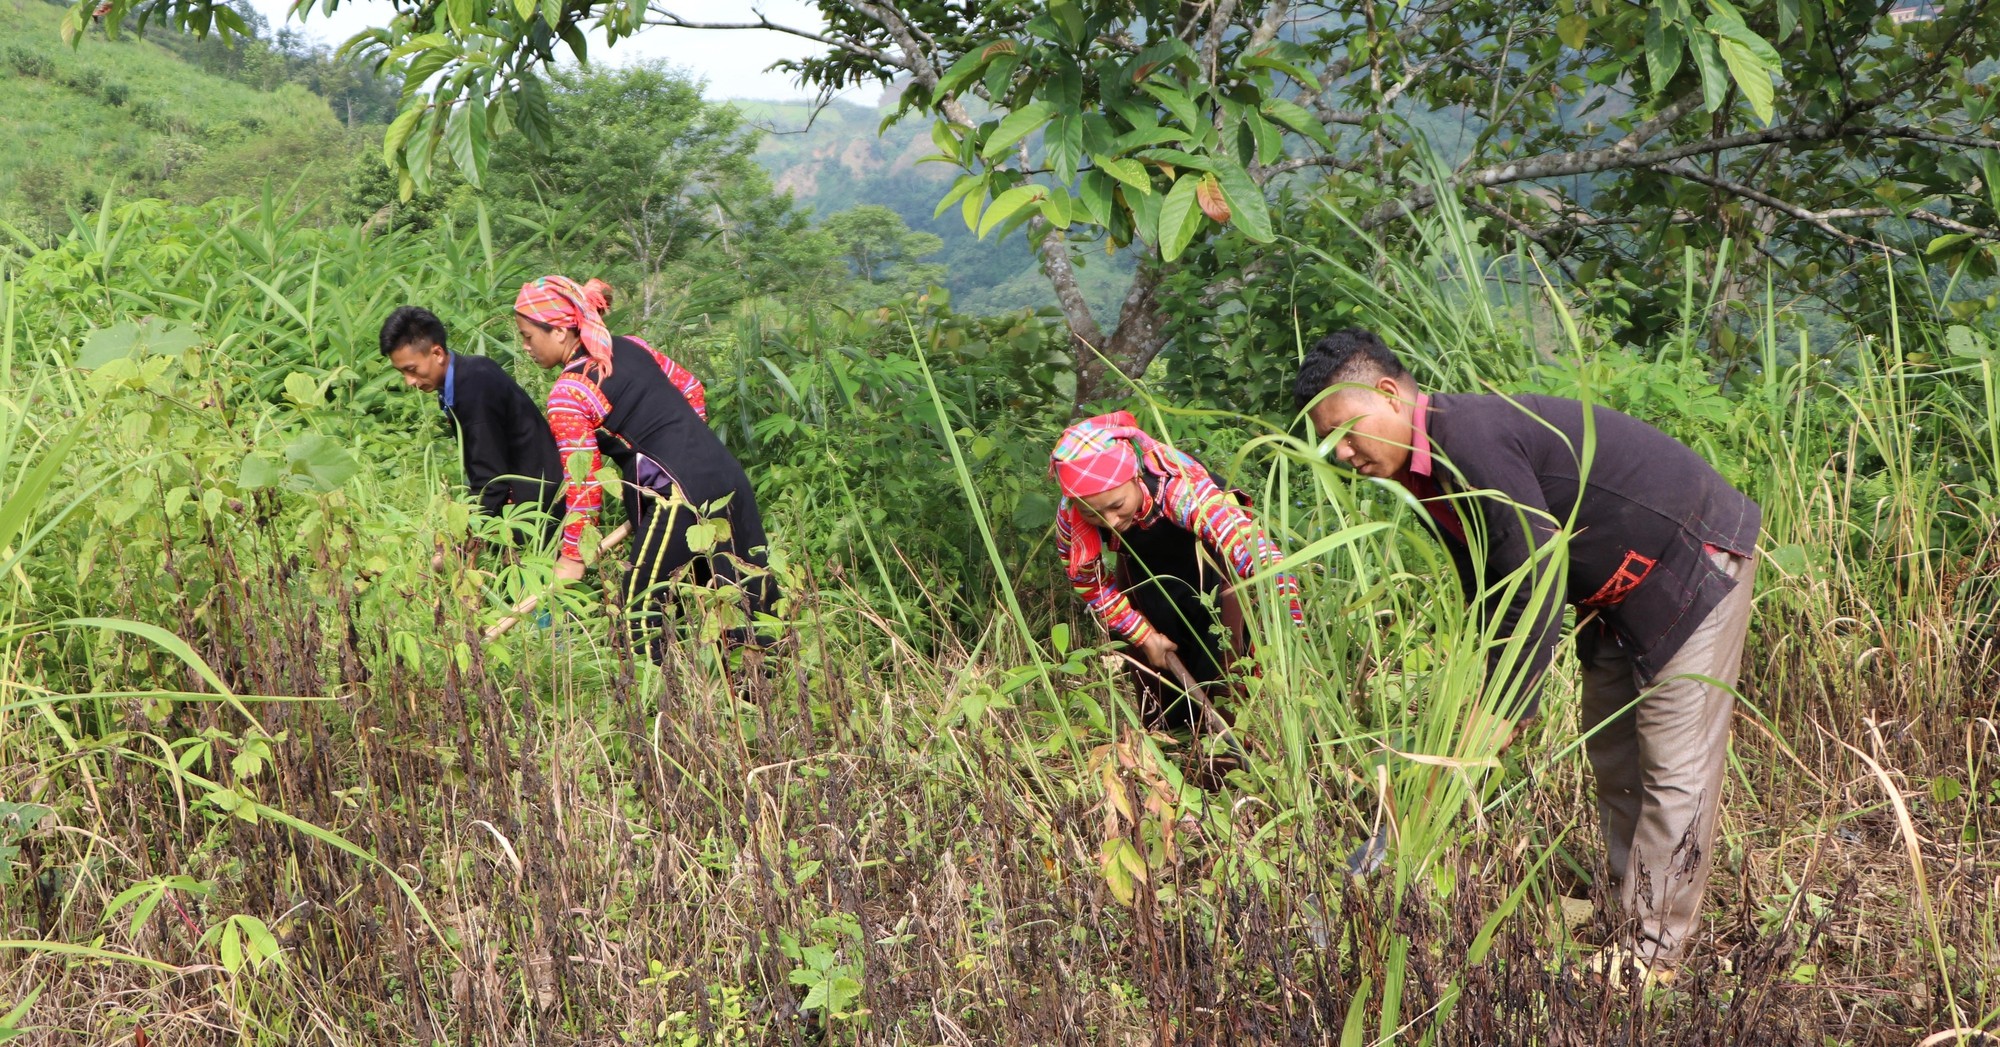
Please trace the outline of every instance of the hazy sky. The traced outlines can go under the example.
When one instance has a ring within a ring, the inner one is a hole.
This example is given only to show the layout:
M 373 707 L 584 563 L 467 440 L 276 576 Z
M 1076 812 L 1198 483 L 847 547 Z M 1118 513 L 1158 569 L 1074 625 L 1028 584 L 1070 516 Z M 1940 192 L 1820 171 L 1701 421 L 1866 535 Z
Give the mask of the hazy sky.
M 811 92 L 794 84 L 789 73 L 763 71 L 780 58 L 808 56 L 823 48 L 809 40 L 765 31 L 700 31 L 654 27 L 622 41 L 614 48 L 603 49 L 601 37 L 592 39 L 591 61 L 622 65 L 640 59 L 662 59 L 708 82 L 708 98 L 784 100 L 808 97 Z M 759 11 L 775 22 L 811 30 L 821 27 L 815 8 L 803 0 L 770 0 L 753 4 L 747 0 L 687 0 L 669 9 L 691 19 L 710 21 L 752 20 Z M 357 31 L 386 22 L 393 14 L 393 6 L 380 0 L 345 0 L 332 17 L 315 13 L 292 27 L 336 46 Z M 253 0 L 254 5 L 276 28 L 284 24 L 291 0 Z M 855 99 L 872 102 L 873 94 Z

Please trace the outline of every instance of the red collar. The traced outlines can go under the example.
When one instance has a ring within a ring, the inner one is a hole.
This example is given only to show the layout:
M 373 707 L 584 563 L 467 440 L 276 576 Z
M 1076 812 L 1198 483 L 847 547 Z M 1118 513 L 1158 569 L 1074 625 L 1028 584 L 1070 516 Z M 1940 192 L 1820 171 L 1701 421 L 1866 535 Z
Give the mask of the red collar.
M 1411 458 L 1407 466 L 1409 472 L 1426 477 L 1433 476 L 1433 459 L 1431 442 L 1427 430 L 1430 396 L 1426 393 L 1419 392 L 1415 399 L 1412 420 L 1413 433 Z

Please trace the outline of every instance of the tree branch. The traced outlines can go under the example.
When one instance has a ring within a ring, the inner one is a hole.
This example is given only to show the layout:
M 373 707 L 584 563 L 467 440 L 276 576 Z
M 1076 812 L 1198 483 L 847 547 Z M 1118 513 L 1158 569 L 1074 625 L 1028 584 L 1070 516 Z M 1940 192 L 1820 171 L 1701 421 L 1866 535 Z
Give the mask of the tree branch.
M 1200 61 L 1207 68 L 1210 79 L 1214 80 L 1219 64 L 1220 50 L 1231 21 L 1234 17 L 1239 0 L 1214 0 L 1215 7 L 1210 17 L 1209 25 L 1203 37 L 1200 52 Z
M 693 22 L 660 7 L 648 6 L 647 12 L 650 17 L 643 20 L 643 25 L 704 30 L 763 30 L 807 39 L 829 47 L 849 52 L 882 64 L 907 69 L 912 68 L 907 60 L 848 41 L 803 29 L 772 22 L 759 12 L 755 22 Z
M 1650 168 L 1691 157 L 1711 155 L 1742 148 L 1779 143 L 1826 141 L 1844 138 L 1868 138 L 1957 139 L 1957 144 L 2000 149 L 2000 141 L 1936 134 L 1908 128 L 1845 128 L 1823 123 L 1784 125 L 1644 152 L 1622 150 L 1616 145 L 1605 148 L 1550 154 L 1502 163 L 1460 173 L 1450 180 L 1451 187 L 1491 187 L 1517 182 L 1635 168 Z M 1375 228 L 1405 213 L 1426 209 L 1436 203 L 1435 190 L 1426 185 L 1415 187 L 1406 198 L 1383 204 L 1360 221 L 1363 228 Z
M 1276 37 L 1288 15 L 1290 6 L 1289 0 L 1273 0 L 1266 9 L 1263 17 L 1249 39 L 1245 49 L 1245 53 L 1253 53 L 1270 43 Z
M 1832 224 L 1827 216 L 1749 186 L 1718 177 L 1686 164 L 1655 165 L 1655 170 L 1702 184 L 1780 212 L 1810 224 L 1850 247 L 1866 247 L 1886 253 L 1893 257 L 1903 257 L 1908 253 L 1890 246 L 1845 232 Z

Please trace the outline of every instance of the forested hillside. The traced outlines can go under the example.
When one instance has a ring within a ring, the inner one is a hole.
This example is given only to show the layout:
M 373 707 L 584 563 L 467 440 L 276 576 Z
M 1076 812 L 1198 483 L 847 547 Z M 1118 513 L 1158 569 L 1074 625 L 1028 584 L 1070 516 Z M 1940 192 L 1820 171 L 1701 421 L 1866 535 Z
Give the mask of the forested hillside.
M 272 49 L 249 44 L 226 50 L 217 42 L 196 46 L 179 34 L 129 33 L 82 48 L 66 46 L 57 30 L 68 7 L 38 0 L 0 4 L 0 125 L 10 141 L 0 156 L 0 213 L 31 231 L 59 226 L 68 208 L 90 209 L 110 191 L 192 202 L 233 194 L 255 195 L 272 178 L 284 189 L 296 178 L 307 200 L 336 192 L 346 178 L 349 158 L 367 146 L 367 132 L 349 126 L 308 83 L 308 70 L 274 68 L 251 83 L 239 76 L 246 60 Z M 232 61 L 204 69 L 203 55 L 220 50 Z M 356 114 L 356 123 L 383 115 L 376 110 Z

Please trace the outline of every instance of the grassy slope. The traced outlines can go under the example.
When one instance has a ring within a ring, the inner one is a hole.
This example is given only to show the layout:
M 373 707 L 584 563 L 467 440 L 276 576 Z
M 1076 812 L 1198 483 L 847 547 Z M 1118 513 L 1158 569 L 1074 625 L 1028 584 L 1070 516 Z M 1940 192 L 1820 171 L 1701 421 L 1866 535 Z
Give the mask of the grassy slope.
M 1311 637 L 1267 630 L 1265 689 L 1235 707 L 1255 765 L 1211 796 L 1104 718 L 1128 695 L 1113 667 L 1021 636 L 1098 641 L 1046 552 L 1014 580 L 1031 610 L 1022 629 L 985 589 L 884 547 L 885 570 L 919 573 L 988 624 L 975 635 L 939 634 L 852 586 L 869 561 L 804 562 L 810 528 L 849 528 L 896 474 L 948 456 L 922 413 L 873 412 L 890 448 L 850 491 L 798 483 L 762 501 L 798 612 L 798 644 L 773 655 L 776 674 L 725 677 L 706 643 L 676 644 L 664 675 L 606 648 L 612 625 L 589 586 L 559 594 L 550 624 L 481 643 L 478 632 L 547 574 L 486 551 L 467 564 L 463 512 L 439 494 L 456 469 L 426 397 L 394 393 L 365 336 L 386 305 L 420 287 L 462 340 L 519 277 L 519 257 L 488 260 L 474 237 L 374 237 L 222 215 L 78 238 L 23 267 L 7 317 L 18 356 L 0 371 L 0 494 L 13 495 L 73 426 L 123 434 L 80 442 L 19 533 L 29 536 L 79 502 L 0 584 L 0 802 L 41 804 L 2 866 L 0 1013 L 39 988 L 27 1043 L 99 1043 L 256 1044 L 1334 1043 L 1551 1043 L 1913 1044 L 1941 1030 L 2000 1021 L 1994 618 L 2000 501 L 1961 477 L 2000 474 L 1991 367 L 1950 384 L 1860 346 L 1854 375 L 1794 362 L 1776 324 L 1737 400 L 1716 397 L 1703 359 L 1591 357 L 1603 318 L 1577 296 L 1578 338 L 1546 340 L 1560 366 L 1525 368 L 1520 297 L 1459 296 L 1426 274 L 1489 268 L 1424 257 L 1351 279 L 1371 321 L 1430 336 L 1440 387 L 1597 391 L 1696 445 L 1765 506 L 1766 552 L 1704 943 L 1672 993 L 1626 993 L 1586 974 L 1557 898 L 1598 855 L 1567 654 L 1540 719 L 1495 775 L 1459 730 L 1486 659 L 1432 546 L 1407 507 L 1316 469 L 1310 499 L 1259 498 L 1308 540 L 1376 517 L 1401 525 L 1325 553 L 1304 573 Z M 61 366 L 83 329 L 146 314 L 187 323 L 210 346 L 153 386 Z M 192 692 L 147 700 L 130 690 L 205 686 L 138 639 L 40 625 L 92 613 L 134 618 L 178 633 L 239 691 L 326 699 L 258 703 L 248 715 Z M 325 458 L 325 435 L 360 467 L 327 492 L 243 490 L 243 452 Z M 1401 842 L 1387 873 L 1353 883 L 1343 858 L 1366 827 L 1393 816 Z M 279 958 L 228 973 L 222 927 L 270 929 Z M 183 875 L 206 885 L 131 914 L 127 887 Z M 766 417 L 789 399 L 759 363 L 734 390 Z M 46 950 L 92 944 L 177 970 L 78 961 Z M 1252 490 L 1286 490 L 1268 445 L 1246 458 Z M 365 857 L 275 819 L 277 810 L 348 839 Z M 1483 777 L 1508 795 L 1468 806 L 1460 790 Z M 1024 431 L 989 419 L 972 441 L 1008 442 Z M 984 501 L 1004 474 L 953 474 Z M 1911 324 L 1880 344 L 1923 344 L 1936 334 Z
M 155 43 L 124 34 L 115 42 L 94 33 L 75 49 L 62 44 L 58 31 L 64 8 L 33 1 L 0 5 L 0 129 L 13 147 L 0 152 L 0 203 L 10 215 L 52 209 L 89 191 L 99 194 L 114 186 L 187 198 L 255 188 L 267 172 L 286 169 L 268 162 L 274 142 L 313 160 L 344 157 L 344 131 L 324 102 L 296 84 L 269 93 L 200 72 Z

